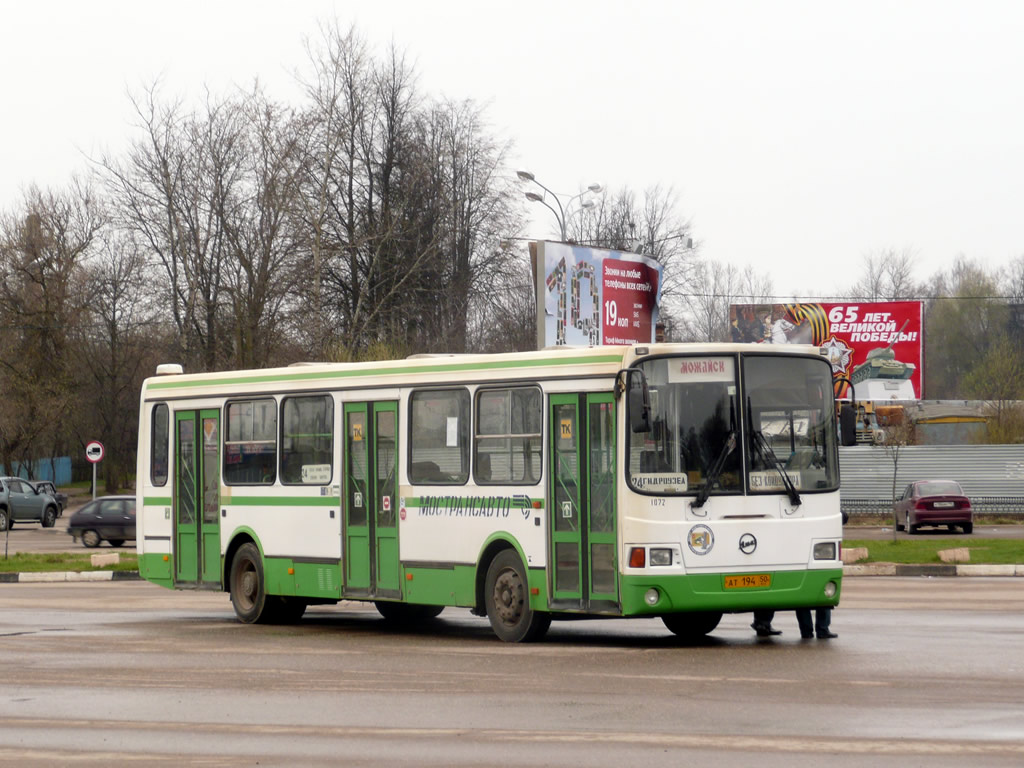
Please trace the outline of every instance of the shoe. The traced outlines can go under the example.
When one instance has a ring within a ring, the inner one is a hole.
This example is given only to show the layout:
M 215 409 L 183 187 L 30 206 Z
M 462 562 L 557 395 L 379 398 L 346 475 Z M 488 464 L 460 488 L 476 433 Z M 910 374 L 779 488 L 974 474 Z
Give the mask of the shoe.
M 827 630 L 823 632 L 819 631 L 817 634 L 817 639 L 833 639 L 838 637 L 838 634 Z
M 802 633 L 801 635 L 801 639 L 808 640 L 808 639 L 812 639 L 816 636 L 812 633 Z
M 776 636 L 782 634 L 782 631 L 772 628 L 770 624 L 768 625 L 754 623 L 751 626 L 759 637 Z

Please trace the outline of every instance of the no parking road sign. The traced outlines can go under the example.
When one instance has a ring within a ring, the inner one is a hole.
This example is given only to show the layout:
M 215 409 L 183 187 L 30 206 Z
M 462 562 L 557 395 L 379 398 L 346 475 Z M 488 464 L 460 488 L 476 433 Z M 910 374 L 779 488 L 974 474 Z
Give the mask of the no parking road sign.
M 98 441 L 91 441 L 86 446 L 85 451 L 87 460 L 94 464 L 102 460 L 104 453 L 104 446 Z
M 103 459 L 105 451 L 101 442 L 93 440 L 89 442 L 85 448 L 86 458 L 92 465 L 92 498 L 96 499 L 96 484 L 97 464 Z

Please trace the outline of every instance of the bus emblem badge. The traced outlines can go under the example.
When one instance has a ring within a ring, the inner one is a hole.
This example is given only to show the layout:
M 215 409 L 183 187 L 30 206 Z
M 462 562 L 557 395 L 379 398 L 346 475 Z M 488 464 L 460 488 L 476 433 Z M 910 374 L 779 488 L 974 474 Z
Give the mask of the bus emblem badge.
M 689 547 L 692 552 L 698 555 L 705 555 L 713 548 L 714 542 L 714 537 L 713 533 L 709 527 L 701 524 L 691 528 L 687 537 L 687 542 Z
M 757 549 L 757 542 L 756 537 L 752 534 L 746 533 L 741 536 L 739 542 L 739 548 L 742 553 L 748 555 L 752 554 Z

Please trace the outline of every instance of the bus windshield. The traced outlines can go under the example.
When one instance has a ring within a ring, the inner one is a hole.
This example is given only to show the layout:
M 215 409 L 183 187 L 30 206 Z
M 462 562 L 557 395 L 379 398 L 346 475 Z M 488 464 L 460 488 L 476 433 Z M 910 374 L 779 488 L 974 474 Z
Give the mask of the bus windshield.
M 786 492 L 784 472 L 792 487 L 799 492 L 837 489 L 839 480 L 836 424 L 830 366 L 822 359 L 751 355 L 743 357 L 745 404 L 748 433 L 746 444 L 749 492 Z
M 830 367 L 824 359 L 755 355 L 741 355 L 742 370 L 737 370 L 736 355 L 657 358 L 640 363 L 650 388 L 651 430 L 630 435 L 629 482 L 634 489 L 649 493 L 706 495 L 832 490 L 838 487 L 838 459 Z

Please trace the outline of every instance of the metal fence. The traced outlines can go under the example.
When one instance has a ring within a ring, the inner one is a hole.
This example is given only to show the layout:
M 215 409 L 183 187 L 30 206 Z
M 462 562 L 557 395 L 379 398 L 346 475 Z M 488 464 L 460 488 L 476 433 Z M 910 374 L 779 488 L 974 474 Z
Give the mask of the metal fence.
M 975 497 L 970 497 L 973 510 L 977 514 L 986 514 L 1024 517 L 1024 496 L 1010 497 Z M 851 499 L 841 498 L 841 508 L 851 516 L 864 516 L 875 515 L 892 516 L 893 504 L 890 499 Z
M 52 459 L 39 459 L 29 464 L 15 463 L 10 470 L 0 464 L 0 476 L 15 476 L 33 480 L 48 480 L 59 486 L 65 485 L 72 482 L 72 465 L 70 457 L 65 456 Z
M 841 480 L 841 506 L 849 515 L 891 514 L 894 482 L 896 496 L 900 496 L 908 483 L 928 479 L 946 479 L 959 481 L 977 513 L 1016 516 L 1024 516 L 1024 445 L 984 445 L 932 446 L 902 446 L 895 462 L 892 450 L 882 446 L 859 446 L 845 447 L 840 450 Z

